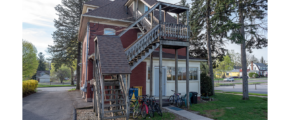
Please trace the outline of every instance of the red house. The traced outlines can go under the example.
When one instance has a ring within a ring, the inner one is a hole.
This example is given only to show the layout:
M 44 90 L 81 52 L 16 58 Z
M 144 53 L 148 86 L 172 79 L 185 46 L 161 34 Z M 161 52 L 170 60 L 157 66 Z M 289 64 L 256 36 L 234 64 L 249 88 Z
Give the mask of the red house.
M 124 95 L 124 99 L 128 100 L 128 89 L 135 86 L 142 86 L 142 94 L 145 94 L 162 97 L 163 96 L 169 96 L 173 94 L 172 89 L 183 95 L 191 91 L 198 92 L 198 97 L 200 97 L 200 62 L 205 60 L 189 57 L 188 49 L 189 49 L 188 35 L 190 31 L 188 31 L 189 26 L 180 24 L 178 19 L 167 13 L 174 13 L 179 19 L 179 14 L 185 12 L 188 14 L 188 8 L 186 7 L 154 0 L 93 0 L 85 3 L 83 7 L 78 36 L 78 40 L 82 42 L 81 83 L 81 88 L 84 99 L 89 102 L 93 100 L 95 106 L 100 106 L 96 108 L 100 117 L 104 114 L 102 110 L 105 107 L 113 108 L 110 105 L 106 106 L 109 101 L 112 105 L 112 100 L 116 102 L 119 93 Z M 120 89 L 121 92 L 114 91 Z M 102 109 L 100 105 L 103 104 Z

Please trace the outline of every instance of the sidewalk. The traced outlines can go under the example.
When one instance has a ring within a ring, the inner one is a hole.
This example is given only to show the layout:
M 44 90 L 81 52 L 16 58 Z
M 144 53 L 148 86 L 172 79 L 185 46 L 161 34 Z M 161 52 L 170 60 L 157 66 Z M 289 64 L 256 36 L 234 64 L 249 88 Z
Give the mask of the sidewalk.
M 162 107 L 172 113 L 177 114 L 190 120 L 213 120 L 213 119 L 202 116 L 188 111 L 178 108 L 174 106 L 170 106 L 166 107 Z

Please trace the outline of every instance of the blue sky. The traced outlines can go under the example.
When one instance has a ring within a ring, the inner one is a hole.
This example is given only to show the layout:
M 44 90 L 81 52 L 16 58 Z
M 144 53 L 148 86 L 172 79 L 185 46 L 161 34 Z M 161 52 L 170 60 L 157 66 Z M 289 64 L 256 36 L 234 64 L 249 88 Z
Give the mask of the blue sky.
M 54 8 L 56 5 L 61 3 L 61 0 L 23 0 L 22 3 L 22 39 L 32 42 L 36 47 L 38 51 L 38 52 L 42 52 L 44 53 L 46 57 L 51 56 L 46 52 L 48 45 L 53 45 L 52 33 L 56 30 L 54 26 L 53 20 L 58 18 L 58 17 Z M 261 49 L 253 49 L 253 53 L 252 54 L 259 59 L 260 59 L 262 55 L 267 62 L 268 59 L 268 47 Z M 229 41 L 227 45 L 226 44 L 226 49 L 232 50 L 232 49 L 236 52 L 240 52 L 240 45 L 232 44 Z M 159 0 L 162 1 L 171 3 L 175 4 L 181 0 Z M 191 0 L 187 0 L 188 3 L 191 3 Z

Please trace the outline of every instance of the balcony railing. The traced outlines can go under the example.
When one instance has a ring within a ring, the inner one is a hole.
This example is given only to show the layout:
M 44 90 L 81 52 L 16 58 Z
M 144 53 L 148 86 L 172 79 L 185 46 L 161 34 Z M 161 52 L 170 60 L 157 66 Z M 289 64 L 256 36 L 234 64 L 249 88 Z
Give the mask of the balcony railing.
M 185 39 L 189 37 L 188 35 L 187 37 L 188 27 L 187 25 L 179 24 L 170 23 L 162 22 L 161 24 L 160 22 L 161 32 L 160 30 L 160 35 L 164 37 L 169 37 L 174 38 Z

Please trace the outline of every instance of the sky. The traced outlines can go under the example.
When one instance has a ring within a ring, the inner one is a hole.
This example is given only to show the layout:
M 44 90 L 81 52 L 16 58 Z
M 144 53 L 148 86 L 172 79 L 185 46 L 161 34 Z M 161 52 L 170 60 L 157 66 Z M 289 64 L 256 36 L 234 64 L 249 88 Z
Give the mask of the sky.
M 44 54 L 46 58 L 50 56 L 50 54 L 46 52 L 48 45 L 53 45 L 52 33 L 56 30 L 54 26 L 54 24 L 53 20 L 58 18 L 59 17 L 55 14 L 57 13 L 54 8 L 57 4 L 61 4 L 61 0 L 23 0 L 22 3 L 22 39 L 26 40 L 33 43 L 39 52 L 45 53 Z M 262 49 L 253 49 L 253 53 L 250 54 L 256 55 L 254 56 L 259 59 L 263 56 L 263 57 L 267 62 L 268 60 L 268 47 L 266 47 Z M 229 41 L 228 44 L 226 44 L 225 48 L 229 50 L 233 50 L 240 53 L 240 45 L 235 44 L 231 44 Z M 159 0 L 166 2 L 175 4 L 176 3 L 180 1 L 181 0 Z M 191 0 L 187 0 L 187 2 L 191 4 Z

